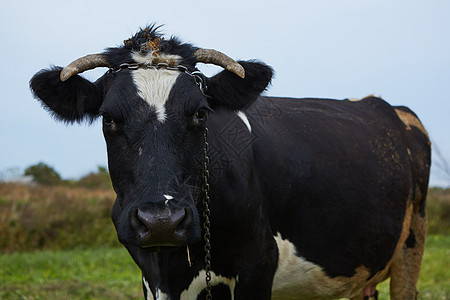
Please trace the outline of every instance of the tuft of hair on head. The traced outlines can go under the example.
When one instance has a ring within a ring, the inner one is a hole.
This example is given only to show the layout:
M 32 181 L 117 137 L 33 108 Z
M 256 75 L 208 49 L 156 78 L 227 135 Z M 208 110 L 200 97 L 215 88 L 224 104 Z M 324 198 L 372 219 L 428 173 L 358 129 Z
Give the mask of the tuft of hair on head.
M 157 57 L 163 54 L 178 56 L 182 59 L 177 62 L 193 70 L 194 70 L 196 61 L 193 55 L 197 48 L 188 43 L 184 43 L 175 36 L 165 39 L 160 29 L 164 25 L 157 25 L 153 23 L 143 28 L 140 28 L 131 38 L 124 40 L 124 45 L 117 47 L 107 48 L 105 53 L 110 64 L 116 68 L 121 64 L 127 62 L 133 62 L 133 53 L 137 53 L 142 56 L 151 55 L 158 61 Z
M 162 25 L 157 26 L 156 24 L 152 24 L 140 29 L 134 36 L 124 41 L 124 48 L 138 52 L 142 52 L 145 53 L 154 51 L 159 52 L 160 51 L 161 41 L 164 39 L 159 31 Z

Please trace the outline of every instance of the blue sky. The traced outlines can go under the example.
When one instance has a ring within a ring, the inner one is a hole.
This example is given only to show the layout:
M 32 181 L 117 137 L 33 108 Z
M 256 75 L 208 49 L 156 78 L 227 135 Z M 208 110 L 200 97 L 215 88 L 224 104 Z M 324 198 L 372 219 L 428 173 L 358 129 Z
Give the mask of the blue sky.
M 0 81 L 0 173 L 12 167 L 22 169 L 41 160 L 52 166 L 65 178 L 76 178 L 96 169 L 96 165 L 106 165 L 106 149 L 99 123 L 68 126 L 55 122 L 31 95 L 27 83 L 35 72 L 52 65 L 63 66 L 86 54 L 101 52 L 104 48 L 119 45 L 141 27 L 151 23 L 164 24 L 163 30 L 167 36 L 175 35 L 200 47 L 217 49 L 236 59 L 259 59 L 272 66 L 277 73 L 266 95 L 296 97 L 360 98 L 370 94 L 382 97 L 393 105 L 406 105 L 416 112 L 429 132 L 434 147 L 438 147 L 443 157 L 450 161 L 450 38 L 450 1 L 444 0 L 415 1 L 391 0 L 241 1 L 127 1 L 43 1 L 3 0 L 0 4 L 0 30 L 1 46 Z M 450 186 L 450 179 L 434 163 L 432 170 L 431 185 Z M 93 70 L 83 75 L 93 81 L 106 70 Z M 201 67 L 206 74 L 211 75 L 218 70 L 213 67 Z M 433 152 L 435 163 L 438 156 Z

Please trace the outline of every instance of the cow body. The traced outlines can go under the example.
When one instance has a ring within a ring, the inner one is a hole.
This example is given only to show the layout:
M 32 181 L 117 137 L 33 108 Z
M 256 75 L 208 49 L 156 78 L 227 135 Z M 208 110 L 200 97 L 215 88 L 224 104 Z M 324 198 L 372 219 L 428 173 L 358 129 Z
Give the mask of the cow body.
M 103 130 L 107 145 L 109 169 L 117 197 L 111 215 L 119 238 L 142 271 L 144 295 L 148 299 L 203 299 L 206 295 L 205 231 L 204 174 L 204 135 L 207 130 L 210 209 L 211 281 L 213 299 L 328 299 L 345 297 L 356 299 L 373 296 L 377 284 L 391 276 L 391 298 L 396 299 L 414 299 L 426 232 L 425 202 L 430 164 L 430 144 L 425 130 L 416 116 L 406 107 L 392 107 L 380 98 L 369 97 L 359 101 L 320 99 L 271 98 L 259 96 L 271 80 L 271 68 L 254 60 L 229 67 L 229 61 L 223 65 L 227 70 L 243 69 L 239 71 L 225 71 L 206 79 L 196 74 L 194 57 L 201 57 L 203 52 L 176 40 L 162 41 L 150 27 L 125 42 L 123 47 L 110 49 L 98 59 L 101 66 L 109 66 L 113 69 L 93 84 L 77 75 L 63 76 L 59 68 L 41 71 L 30 81 L 33 92 L 58 119 L 71 122 L 103 116 Z M 217 59 L 208 57 L 206 62 Z
M 254 289 L 249 289 L 253 280 L 268 288 L 273 278 L 272 299 L 327 299 L 357 296 L 366 286 L 380 282 L 389 276 L 395 262 L 394 256 L 402 256 L 405 247 L 413 249 L 420 245 L 406 246 L 405 240 L 419 238 L 424 232 L 411 230 L 411 220 L 424 223 L 424 196 L 426 192 L 426 182 L 422 176 L 426 176 L 429 165 L 428 140 L 423 128 L 406 125 L 398 115 L 402 113 L 416 117 L 403 108 L 393 108 L 381 99 L 370 97 L 358 102 L 323 99 L 295 99 L 262 97 L 242 115 L 227 111 L 214 113 L 209 120 L 211 171 L 213 282 L 217 284 L 215 299 L 228 299 L 241 288 L 248 290 L 247 300 L 262 292 L 262 288 L 254 283 Z M 204 253 L 202 243 L 190 247 L 190 256 L 194 266 L 189 266 L 185 247 L 173 252 L 140 253 L 139 258 L 145 266 L 143 272 L 148 288 L 153 294 L 165 295 L 170 299 L 191 299 L 205 288 L 203 263 Z M 422 146 L 422 156 L 413 157 L 410 150 Z

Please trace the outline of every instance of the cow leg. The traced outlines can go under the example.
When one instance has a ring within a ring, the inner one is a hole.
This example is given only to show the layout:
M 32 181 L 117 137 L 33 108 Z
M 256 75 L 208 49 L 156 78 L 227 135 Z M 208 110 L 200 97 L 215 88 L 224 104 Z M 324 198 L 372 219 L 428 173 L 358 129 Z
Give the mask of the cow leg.
M 239 271 L 235 292 L 235 300 L 271 300 L 272 285 L 277 265 L 278 257 L 278 252 L 275 241 L 272 235 L 270 235 L 264 247 L 260 248 L 264 250 L 258 254 L 260 255 L 252 255 L 252 251 L 249 252 L 250 256 L 247 256 L 247 260 L 242 262 L 241 265 L 245 267 Z
M 415 209 L 412 216 L 410 231 L 409 235 L 398 256 L 394 260 L 390 270 L 391 272 L 390 293 L 391 299 L 417 299 L 418 292 L 416 288 L 416 284 L 418 280 L 422 258 L 423 255 L 427 230 L 427 221 L 425 216 L 421 216 L 421 213 Z
M 272 276 L 269 275 L 273 272 L 267 272 L 267 268 L 256 268 L 251 271 L 251 274 L 239 274 L 239 281 L 236 286 L 235 296 L 234 300 L 243 300 L 248 299 L 260 300 L 258 299 L 265 300 L 263 299 L 270 300 L 271 298 L 271 288 L 274 270 Z
M 235 300 L 265 300 L 271 300 L 272 285 L 274 274 L 275 274 L 277 253 L 276 252 L 268 255 L 250 269 L 241 270 L 239 273 L 235 291 Z

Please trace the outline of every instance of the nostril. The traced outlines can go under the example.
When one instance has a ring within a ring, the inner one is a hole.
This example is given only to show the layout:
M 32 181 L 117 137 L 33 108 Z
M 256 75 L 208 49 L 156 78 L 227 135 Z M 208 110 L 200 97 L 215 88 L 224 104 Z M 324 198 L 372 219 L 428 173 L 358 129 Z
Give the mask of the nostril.
M 152 226 L 153 220 L 153 216 L 148 212 L 143 211 L 139 209 L 138 209 L 136 214 L 137 218 L 139 224 L 144 225 L 148 230 Z
M 138 212 L 136 209 L 131 215 L 131 223 L 132 227 L 136 229 L 140 226 L 141 226 L 141 223 L 138 218 Z
M 172 215 L 171 220 L 173 223 L 173 227 L 174 229 L 178 227 L 181 222 L 185 219 L 186 215 L 186 210 L 184 209 L 178 211 Z
M 145 218 L 144 214 L 139 209 L 132 215 L 131 222 L 132 228 L 134 229 L 139 239 L 144 239 L 150 235 L 150 223 L 149 223 L 147 218 Z
M 184 208 L 184 215 L 182 219 L 180 219 L 176 228 L 176 231 L 185 230 L 191 224 L 192 220 L 192 214 L 188 208 Z

